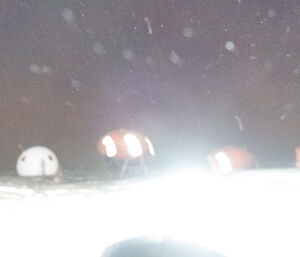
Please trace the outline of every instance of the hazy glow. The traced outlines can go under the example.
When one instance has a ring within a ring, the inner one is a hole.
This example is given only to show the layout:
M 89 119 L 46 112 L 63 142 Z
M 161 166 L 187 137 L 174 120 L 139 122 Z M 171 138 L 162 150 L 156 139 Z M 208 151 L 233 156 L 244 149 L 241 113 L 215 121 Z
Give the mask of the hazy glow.
M 111 158 L 112 157 L 116 156 L 117 152 L 117 150 L 114 140 L 110 137 L 112 136 L 105 136 L 102 141 L 103 145 L 104 144 L 107 157 Z
M 220 170 L 224 172 L 228 172 L 232 171 L 233 168 L 231 162 L 230 158 L 223 152 L 218 152 L 220 153 L 215 154 L 215 159 L 217 160 L 218 164 Z
M 143 153 L 142 147 L 138 139 L 135 135 L 131 134 L 127 134 L 124 136 L 124 140 L 127 145 L 129 153 L 131 156 L 136 157 L 141 156 Z
M 145 137 L 145 142 L 147 143 L 150 154 L 153 156 L 155 155 L 155 151 L 152 143 L 149 139 L 150 138 Z

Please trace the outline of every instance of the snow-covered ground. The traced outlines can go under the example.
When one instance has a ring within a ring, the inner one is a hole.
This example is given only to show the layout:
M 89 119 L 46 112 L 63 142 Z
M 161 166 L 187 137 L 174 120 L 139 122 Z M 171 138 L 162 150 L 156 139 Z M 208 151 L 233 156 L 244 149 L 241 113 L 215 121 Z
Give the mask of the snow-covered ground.
M 76 181 L 59 183 L 33 181 L 10 177 L 2 177 L 0 184 L 0 256 L 11 257 L 40 257 L 44 256 L 71 257 L 99 257 L 104 248 L 111 244 L 121 240 L 141 235 L 151 235 L 166 236 L 195 242 L 219 252 L 229 257 L 280 257 L 300 257 L 300 170 L 265 170 L 233 173 L 225 175 L 212 175 L 206 172 L 202 172 L 196 168 L 183 170 L 167 175 L 107 182 L 82 179 Z

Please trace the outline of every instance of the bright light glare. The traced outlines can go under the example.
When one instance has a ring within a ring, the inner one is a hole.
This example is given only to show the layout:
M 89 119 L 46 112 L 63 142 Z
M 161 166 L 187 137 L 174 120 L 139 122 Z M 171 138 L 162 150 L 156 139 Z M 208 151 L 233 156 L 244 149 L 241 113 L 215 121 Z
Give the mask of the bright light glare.
M 218 152 L 220 153 L 215 154 L 215 159 L 217 160 L 219 169 L 224 172 L 228 172 L 232 171 L 233 168 L 231 162 L 230 158 L 223 152 Z
M 119 241 L 138 236 L 152 235 L 156 236 L 171 236 L 177 239 L 188 240 L 221 253 L 228 257 L 280 257 L 284 256 L 293 257 L 300 257 L 299 241 L 300 235 L 300 208 L 299 204 L 300 186 L 300 173 L 289 174 L 255 173 L 248 174 L 228 177 L 207 175 L 191 174 L 187 176 L 183 174 L 139 181 L 135 180 L 121 181 L 115 185 L 85 187 L 81 185 L 74 185 L 63 192 L 54 189 L 38 191 L 33 195 L 26 192 L 22 201 L 10 198 L 9 202 L 0 201 L 0 225 L 1 229 L 0 238 L 1 244 L 0 255 L 7 257 L 29 256 L 34 257 L 63 257 L 67 256 L 78 257 L 99 257 L 104 248 Z M 6 190 L 0 197 L 16 196 L 14 190 Z M 18 196 L 23 193 L 23 188 L 18 188 Z
M 145 142 L 147 143 L 149 151 L 152 156 L 155 156 L 155 151 L 152 143 L 149 138 L 145 137 Z
M 143 153 L 142 147 L 138 139 L 135 135 L 131 134 L 127 134 L 124 136 L 124 140 L 127 145 L 129 154 L 134 157 L 137 157 L 142 155 Z
M 103 145 L 104 144 L 107 157 L 111 158 L 117 155 L 117 149 L 114 141 L 111 136 L 105 136 L 102 141 Z

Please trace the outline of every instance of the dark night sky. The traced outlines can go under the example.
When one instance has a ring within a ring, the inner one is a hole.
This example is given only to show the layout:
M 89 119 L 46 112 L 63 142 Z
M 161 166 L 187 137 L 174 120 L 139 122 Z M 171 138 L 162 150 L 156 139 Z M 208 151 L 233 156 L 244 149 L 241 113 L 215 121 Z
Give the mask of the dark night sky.
M 13 170 L 20 151 L 18 144 L 26 148 L 38 144 L 46 145 L 55 151 L 63 166 L 69 169 L 95 169 L 101 162 L 96 149 L 97 140 L 107 131 L 120 128 L 133 128 L 148 135 L 153 141 L 161 162 L 184 161 L 190 159 L 203 160 L 207 154 L 216 148 L 229 144 L 246 147 L 256 155 L 262 167 L 281 167 L 294 165 L 294 147 L 300 144 L 300 2 L 291 0 L 282 1 L 268 0 L 202 0 L 118 1 L 112 0 L 6 1 L 0 0 L 0 7 L 0 116 L 0 170 Z M 149 34 L 145 17 L 150 20 L 153 34 Z M 240 130 L 238 119 L 243 123 L 244 130 Z

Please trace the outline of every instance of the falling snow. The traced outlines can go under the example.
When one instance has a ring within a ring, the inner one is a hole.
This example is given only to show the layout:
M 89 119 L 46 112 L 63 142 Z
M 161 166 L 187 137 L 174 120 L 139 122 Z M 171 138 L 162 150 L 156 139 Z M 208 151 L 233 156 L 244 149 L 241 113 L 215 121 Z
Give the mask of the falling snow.
M 64 10 L 63 8 L 62 15 L 63 19 L 68 23 L 70 23 L 74 22 L 74 16 L 73 11 L 69 8 L 65 8 Z
M 147 16 L 145 18 L 144 16 L 144 21 L 145 21 L 147 25 L 148 33 L 149 34 L 151 35 L 153 32 L 151 22 Z
M 225 44 L 225 48 L 229 51 L 233 52 L 235 50 L 235 46 L 233 42 L 231 41 L 227 41 Z
M 50 67 L 46 66 L 42 66 L 41 69 L 40 67 L 41 73 L 48 74 L 50 74 L 52 71 Z
M 71 79 L 71 85 L 72 89 L 76 91 L 80 91 L 82 84 L 79 80 Z
M 70 108 L 75 108 L 75 105 L 70 101 L 66 101 L 65 103 L 65 107 L 66 106 Z
M 2 70 L 3 84 L 1 89 L 4 100 L 2 105 L 9 104 L 3 122 L 8 132 L 12 129 L 11 114 L 17 114 L 18 123 L 21 127 L 29 122 L 24 110 L 15 110 L 14 101 L 4 101 L 12 95 L 18 104 L 35 112 L 32 116 L 38 118 L 34 129 L 29 128 L 25 133 L 32 133 L 31 140 L 37 135 L 42 136 L 44 124 L 41 110 L 35 107 L 38 99 L 46 99 L 44 109 L 56 108 L 57 114 L 75 107 L 79 108 L 76 103 L 89 102 L 89 108 L 84 109 L 81 121 L 87 125 L 100 101 L 103 106 L 99 112 L 104 112 L 110 108 L 110 103 L 116 100 L 122 101 L 122 106 L 111 108 L 112 117 L 116 116 L 118 126 L 127 125 L 118 109 L 124 107 L 136 120 L 137 124 L 143 124 L 139 117 L 152 121 L 152 112 L 147 118 L 137 102 L 131 102 L 130 94 L 123 96 L 125 88 L 143 83 L 143 89 L 134 93 L 144 101 L 154 98 L 159 108 L 164 108 L 163 102 L 169 102 L 170 108 L 156 118 L 162 123 L 171 122 L 168 117 L 179 117 L 189 131 L 195 118 L 210 128 L 215 126 L 215 121 L 198 112 L 198 108 L 202 111 L 209 110 L 211 114 L 218 113 L 229 104 L 230 112 L 224 111 L 224 118 L 220 115 L 215 118 L 220 120 L 220 132 L 225 127 L 226 133 L 231 133 L 231 126 L 226 127 L 228 121 L 233 122 L 233 130 L 248 130 L 248 123 L 252 126 L 249 130 L 261 129 L 263 134 L 269 136 L 267 132 L 274 119 L 285 124 L 274 135 L 280 135 L 280 144 L 284 140 L 291 141 L 290 134 L 297 140 L 297 134 L 294 129 L 299 119 L 297 112 L 299 108 L 298 97 L 300 91 L 299 17 L 297 1 L 290 1 L 288 5 L 282 1 L 252 2 L 238 0 L 222 5 L 211 6 L 210 0 L 197 5 L 186 0 L 178 5 L 174 3 L 167 5 L 162 4 L 158 7 L 149 0 L 142 5 L 136 4 L 118 6 L 112 1 L 102 4 L 98 0 L 85 6 L 84 1 L 61 3 L 50 10 L 46 2 L 35 5 L 33 3 L 3 4 L 3 13 L 9 14 L 10 9 L 19 8 L 23 12 L 30 11 L 30 15 L 6 15 L 2 33 L 5 39 L 5 46 L 2 52 L 3 60 L 9 60 Z M 185 113 L 180 111 L 180 105 L 189 101 L 197 107 L 188 108 Z M 213 101 L 223 93 L 230 95 L 231 100 Z M 76 125 L 77 120 L 70 120 L 66 126 L 58 127 L 58 131 Z M 174 86 L 159 87 L 161 81 L 177 82 Z M 19 33 L 15 26 L 24 21 L 24 33 Z M 109 122 L 99 113 L 97 123 Z M 17 85 L 15 93 L 10 85 Z M 79 127 L 78 134 L 86 132 Z M 15 144 L 13 136 L 8 143 Z M 106 128 L 100 126 L 100 134 Z M 195 128 L 191 137 L 198 133 Z M 121 80 L 125 85 L 119 86 Z M 209 93 L 209 99 L 204 98 Z
M 263 19 L 259 22 L 262 24 L 264 24 L 267 20 L 268 19 Z
M 93 45 L 93 49 L 94 53 L 101 55 L 105 54 L 105 50 L 103 46 L 100 42 L 98 42 Z
M 273 8 L 269 8 L 268 11 L 268 15 L 270 18 L 274 18 L 276 14 L 275 10 Z
M 287 117 L 287 115 L 286 114 L 282 114 L 279 118 L 281 119 L 279 120 L 283 120 L 282 121 L 286 119 Z
M 23 96 L 22 96 L 20 100 L 22 104 L 26 104 L 30 103 L 30 102 L 28 98 L 29 97 Z
M 272 70 L 274 66 L 272 62 L 271 61 L 267 61 L 264 65 L 265 70 L 270 71 Z
M 40 74 L 41 72 L 40 67 L 36 64 L 30 64 L 30 67 L 29 68 L 32 73 L 36 74 Z
M 235 115 L 234 117 L 238 124 L 240 131 L 244 131 L 244 127 L 243 123 L 241 119 L 238 115 Z
M 294 109 L 294 105 L 289 103 L 290 104 L 285 104 L 284 107 L 285 112 L 286 111 L 290 111 Z
M 48 74 L 52 73 L 52 69 L 50 67 L 46 66 L 41 66 L 41 67 L 38 65 L 34 63 L 32 64 L 30 64 L 29 69 L 31 72 L 37 75 L 44 74 Z
M 191 27 L 185 27 L 183 30 L 183 35 L 188 38 L 189 38 L 193 37 L 194 33 L 194 29 Z
M 154 63 L 154 62 L 151 56 L 147 56 L 146 58 L 145 56 L 145 63 L 151 65 Z
M 123 49 L 122 56 L 128 61 L 132 61 L 134 58 L 134 52 L 133 54 L 132 50 L 128 49 L 124 50 Z
M 181 58 L 177 55 L 175 51 L 172 51 L 169 56 L 169 60 L 174 64 L 181 65 L 182 63 L 182 62 Z

